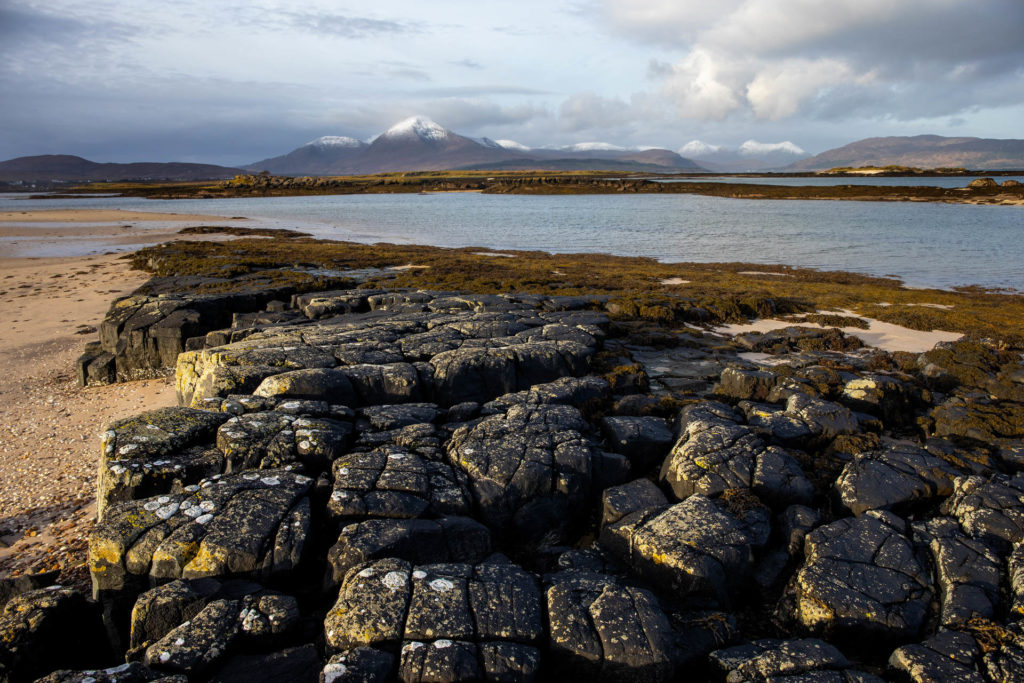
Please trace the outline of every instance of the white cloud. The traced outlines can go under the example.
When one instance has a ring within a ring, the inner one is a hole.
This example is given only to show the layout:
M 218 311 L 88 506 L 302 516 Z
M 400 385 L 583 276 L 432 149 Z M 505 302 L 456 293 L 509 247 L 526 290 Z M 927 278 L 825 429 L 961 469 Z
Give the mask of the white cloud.
M 982 4 L 961 0 L 728 0 L 701 3 L 673 0 L 595 0 L 608 27 L 614 32 L 679 54 L 669 69 L 662 58 L 650 60 L 646 75 L 663 81 L 662 92 L 684 118 L 707 121 L 751 116 L 772 122 L 793 117 L 832 118 L 848 115 L 906 118 L 920 117 L 923 109 L 933 115 L 952 115 L 985 107 L 1024 102 L 1024 87 L 1006 85 L 1020 80 L 1024 58 L 1024 15 L 1019 0 L 991 0 Z
M 697 157 L 717 152 L 722 149 L 722 145 L 714 145 L 705 143 L 699 140 L 691 140 L 677 150 L 682 157 Z
M 776 143 L 764 143 L 753 140 L 748 140 L 741 144 L 738 150 L 739 154 L 746 156 L 756 156 L 782 152 L 795 155 L 807 155 L 806 151 L 789 140 Z

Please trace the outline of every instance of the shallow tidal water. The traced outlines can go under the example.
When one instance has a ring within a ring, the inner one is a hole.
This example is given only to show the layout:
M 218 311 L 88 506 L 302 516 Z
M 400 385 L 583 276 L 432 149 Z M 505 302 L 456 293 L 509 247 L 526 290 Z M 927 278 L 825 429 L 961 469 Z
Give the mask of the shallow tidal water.
M 106 197 L 42 200 L 27 200 L 0 194 L 0 210 L 108 208 L 249 217 L 248 225 L 297 228 L 325 238 L 367 242 L 417 243 L 448 247 L 476 246 L 502 250 L 517 249 L 647 256 L 670 262 L 744 262 L 787 265 L 900 277 L 907 286 L 949 288 L 968 284 L 1024 290 L 1024 207 L 893 202 L 749 200 L 687 195 L 600 195 L 538 196 L 439 193 L 431 194 L 361 195 L 171 200 Z M 69 240 L 65 254 L 92 253 L 114 247 L 90 243 L 86 252 Z

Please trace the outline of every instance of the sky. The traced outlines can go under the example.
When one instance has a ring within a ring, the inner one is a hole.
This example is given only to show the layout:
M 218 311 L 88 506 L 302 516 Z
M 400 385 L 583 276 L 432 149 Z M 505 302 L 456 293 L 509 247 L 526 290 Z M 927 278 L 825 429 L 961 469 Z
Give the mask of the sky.
M 1024 139 L 1024 0 L 489 0 L 380 0 L 376 2 L 237 0 L 116 1 L 106 0 L 0 0 L 0 159 L 37 154 L 76 154 L 97 161 L 184 161 L 239 165 L 282 154 L 320 136 L 342 135 L 368 139 L 408 116 L 425 115 L 460 134 L 513 140 L 534 147 L 601 141 L 623 146 L 677 149 L 695 141 L 732 148 L 788 142 L 812 154 L 872 136 L 929 134 Z

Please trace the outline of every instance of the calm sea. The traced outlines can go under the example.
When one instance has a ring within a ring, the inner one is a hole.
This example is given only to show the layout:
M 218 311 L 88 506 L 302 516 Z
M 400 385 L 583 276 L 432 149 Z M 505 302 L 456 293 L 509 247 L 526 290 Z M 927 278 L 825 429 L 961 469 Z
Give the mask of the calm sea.
M 300 228 L 321 237 L 366 242 L 418 243 L 450 247 L 477 246 L 503 250 L 525 249 L 555 252 L 603 252 L 654 257 L 669 262 L 743 262 L 790 265 L 900 277 L 908 286 L 945 288 L 974 284 L 1024 290 L 1024 207 L 889 202 L 744 200 L 686 195 L 519 196 L 451 193 L 420 195 L 365 195 L 157 201 L 109 197 L 44 200 L 27 200 L 0 194 L 0 211 L 67 208 L 112 208 L 249 217 L 259 225 Z M 82 253 L 73 241 L 61 253 Z

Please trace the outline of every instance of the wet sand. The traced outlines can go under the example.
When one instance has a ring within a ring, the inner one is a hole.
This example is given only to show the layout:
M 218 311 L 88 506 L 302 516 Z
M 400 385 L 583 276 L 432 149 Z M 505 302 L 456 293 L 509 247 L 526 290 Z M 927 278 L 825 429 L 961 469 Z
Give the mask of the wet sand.
M 42 222 L 101 223 L 124 221 L 160 221 L 167 222 L 180 221 L 185 222 L 239 220 L 217 216 L 197 214 L 185 214 L 133 211 L 110 209 L 60 209 L 56 210 L 41 210 L 0 212 L 0 223 L 38 223 Z

